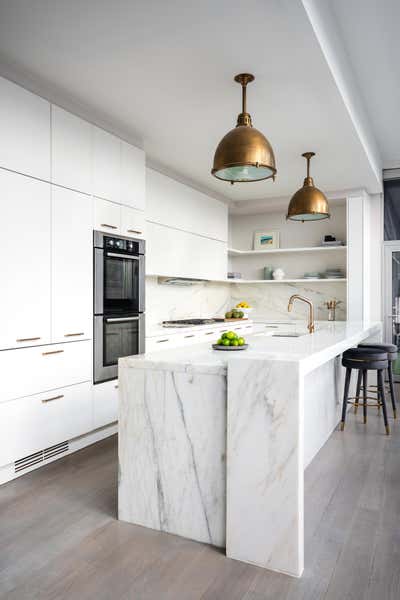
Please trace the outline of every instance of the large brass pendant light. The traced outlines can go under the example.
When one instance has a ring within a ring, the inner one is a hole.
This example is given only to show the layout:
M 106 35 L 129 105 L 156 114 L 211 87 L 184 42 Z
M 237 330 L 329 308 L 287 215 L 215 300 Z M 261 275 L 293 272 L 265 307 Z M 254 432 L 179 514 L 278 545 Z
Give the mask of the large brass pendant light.
M 234 183 L 257 181 L 275 177 L 276 171 L 274 154 L 270 143 L 262 133 L 253 127 L 250 114 L 246 112 L 246 85 L 254 80 L 254 76 L 250 74 L 240 74 L 235 76 L 234 80 L 242 85 L 242 112 L 238 115 L 236 127 L 227 133 L 220 142 L 215 153 L 213 167 L 211 172 L 216 178 Z
M 321 190 L 315 187 L 312 177 L 310 177 L 310 160 L 316 154 L 313 152 L 306 152 L 301 155 L 307 159 L 307 175 L 304 180 L 303 187 L 298 190 L 293 196 L 290 201 L 288 209 L 287 219 L 298 221 L 307 221 L 320 220 L 330 218 L 328 200 Z

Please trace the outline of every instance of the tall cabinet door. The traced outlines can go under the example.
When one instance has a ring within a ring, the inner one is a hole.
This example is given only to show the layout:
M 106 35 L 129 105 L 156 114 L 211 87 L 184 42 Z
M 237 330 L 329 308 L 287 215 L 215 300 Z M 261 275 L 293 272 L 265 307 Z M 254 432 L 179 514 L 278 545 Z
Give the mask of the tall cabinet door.
M 92 281 L 93 262 L 92 253 L 92 198 L 77 192 L 53 186 L 52 191 L 52 248 L 53 252 L 52 269 L 52 342 L 87 339 L 92 337 L 92 310 L 93 306 Z
M 13 83 L 0 77 L 0 166 L 18 172 L 30 175 L 48 181 L 50 180 L 50 106 L 49 102 Z
M 49 343 L 50 337 L 50 184 L 0 169 L 0 220 L 2 228 L 1 235 L 0 269 L 1 277 L 0 312 L 0 349 L 21 347 Z
M 92 125 L 54 105 L 52 107 L 52 181 L 64 187 L 88 193 L 91 194 L 92 182 Z
M 120 197 L 121 155 L 120 140 L 113 135 L 97 127 L 93 127 L 93 195 L 102 198 L 119 203 Z

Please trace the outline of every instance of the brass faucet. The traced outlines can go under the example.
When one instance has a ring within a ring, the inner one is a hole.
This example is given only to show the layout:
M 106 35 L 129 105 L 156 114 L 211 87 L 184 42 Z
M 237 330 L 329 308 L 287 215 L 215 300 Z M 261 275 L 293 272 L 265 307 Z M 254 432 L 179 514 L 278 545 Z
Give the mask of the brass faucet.
M 300 300 L 308 304 L 309 308 L 309 318 L 307 327 L 310 334 L 314 332 L 315 331 L 314 316 L 314 310 L 313 303 L 308 299 L 300 295 L 296 294 L 295 294 L 290 297 L 288 304 L 288 312 L 292 312 L 291 311 L 293 307 L 294 300 Z

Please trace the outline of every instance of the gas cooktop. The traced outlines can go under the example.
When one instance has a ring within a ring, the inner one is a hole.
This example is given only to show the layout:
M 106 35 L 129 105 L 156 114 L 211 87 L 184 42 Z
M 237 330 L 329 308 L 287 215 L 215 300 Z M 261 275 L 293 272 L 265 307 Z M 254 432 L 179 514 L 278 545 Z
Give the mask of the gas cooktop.
M 204 319 L 196 318 L 194 319 L 187 319 L 168 321 L 163 321 L 162 323 L 163 327 L 169 327 L 174 328 L 183 327 L 187 327 L 199 325 L 211 325 L 218 322 L 222 322 L 225 320 L 216 318 L 214 319 Z

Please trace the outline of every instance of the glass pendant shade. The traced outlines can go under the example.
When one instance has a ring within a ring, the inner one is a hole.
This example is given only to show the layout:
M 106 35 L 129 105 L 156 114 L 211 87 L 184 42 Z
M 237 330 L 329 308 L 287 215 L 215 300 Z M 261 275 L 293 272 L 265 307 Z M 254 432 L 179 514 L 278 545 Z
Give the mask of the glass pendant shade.
M 323 192 L 314 186 L 313 180 L 309 173 L 310 161 L 311 157 L 316 154 L 312 152 L 307 152 L 302 155 L 307 159 L 307 176 L 304 180 L 303 187 L 296 192 L 291 199 L 288 208 L 287 219 L 297 221 L 313 221 L 326 219 L 330 217 L 328 201 Z
M 262 133 L 253 127 L 250 114 L 246 112 L 246 87 L 248 83 L 254 80 L 254 76 L 247 74 L 239 74 L 234 80 L 242 84 L 242 113 L 239 114 L 236 127 L 227 133 L 220 142 L 215 153 L 213 167 L 211 172 L 216 178 L 232 182 L 246 182 L 257 181 L 275 177 L 276 171 L 274 154 L 270 143 Z

